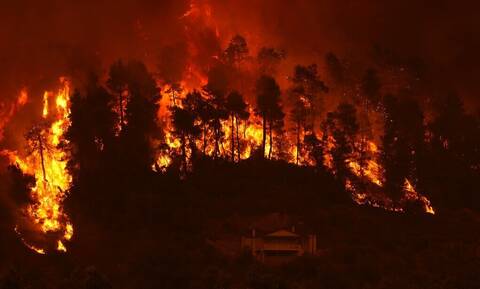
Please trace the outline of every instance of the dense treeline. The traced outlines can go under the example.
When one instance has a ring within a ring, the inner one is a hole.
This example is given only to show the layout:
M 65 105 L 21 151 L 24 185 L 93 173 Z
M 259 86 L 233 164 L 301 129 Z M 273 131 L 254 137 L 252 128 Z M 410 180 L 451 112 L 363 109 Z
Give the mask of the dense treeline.
M 379 71 L 367 69 L 363 76 L 355 77 L 338 57 L 331 53 L 325 57 L 326 72 L 331 85 L 321 80 L 317 65 L 297 65 L 290 78 L 288 88 L 283 92 L 275 77 L 275 69 L 286 56 L 285 52 L 270 48 L 262 48 L 255 60 L 250 59 L 247 43 L 243 37 L 235 36 L 219 59 L 215 60 L 208 72 L 207 84 L 197 90 L 185 91 L 176 72 L 170 77 L 164 76 L 163 84 L 170 89 L 162 96 L 170 98 L 167 115 L 158 115 L 160 95 L 154 75 L 139 61 L 117 62 L 111 66 L 106 85 L 99 83 L 96 77 L 92 77 L 84 92 L 75 94 L 72 98 L 71 126 L 67 136 L 71 153 L 71 170 L 78 186 L 91 178 L 87 175 L 123 175 L 155 178 L 153 170 L 159 173 L 166 170 L 171 175 L 186 177 L 202 162 L 209 161 L 215 163 L 228 161 L 238 163 L 248 158 L 255 160 L 278 160 L 309 167 L 320 174 L 329 174 L 338 182 L 354 181 L 357 188 L 364 188 L 369 185 L 360 177 L 353 175 L 348 163 L 355 158 L 362 168 L 375 157 L 368 149 L 369 141 L 375 142 L 379 147 L 379 165 L 383 168 L 378 177 L 384 184 L 384 191 L 393 202 L 400 202 L 406 178 L 439 209 L 465 207 L 477 209 L 480 203 L 476 196 L 479 155 L 479 117 L 467 113 L 459 97 L 451 93 L 429 100 L 428 107 L 417 93 L 422 92 L 421 71 L 415 64 L 403 63 L 388 64 L 390 69 L 397 66 L 408 72 L 396 77 L 395 89 L 384 89 Z M 246 61 L 256 61 L 258 70 L 256 79 L 250 82 L 253 93 L 248 97 L 242 94 L 238 79 L 242 73 L 241 67 Z M 253 146 L 246 143 L 246 128 L 256 121 L 261 129 L 261 141 Z M 167 169 L 156 161 L 160 154 L 172 159 Z M 336 99 L 336 107 L 328 111 L 325 106 L 328 97 Z M 174 136 L 179 145 L 170 146 L 166 135 Z

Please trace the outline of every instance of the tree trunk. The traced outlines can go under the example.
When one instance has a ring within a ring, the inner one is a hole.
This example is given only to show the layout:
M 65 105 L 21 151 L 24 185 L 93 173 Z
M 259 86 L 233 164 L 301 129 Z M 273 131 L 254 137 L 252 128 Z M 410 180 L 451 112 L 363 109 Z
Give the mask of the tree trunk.
M 183 171 L 186 172 L 187 170 L 187 162 L 186 145 L 186 138 L 184 133 L 182 133 L 182 151 L 183 167 Z
M 241 159 L 240 148 L 239 129 L 238 117 L 235 118 L 236 126 L 236 130 L 237 146 L 237 153 L 238 161 L 242 160 Z
M 315 123 L 316 115 L 316 110 L 315 105 L 312 100 L 311 113 L 311 134 L 314 134 Z
M 273 146 L 273 132 L 272 134 L 273 128 L 273 122 L 274 121 L 270 120 L 269 127 L 269 144 L 270 142 L 268 157 L 270 160 L 271 158 Z
M 263 114 L 263 127 L 262 144 L 262 157 L 265 158 L 266 139 L 266 116 L 264 112 Z
M 206 140 L 206 125 L 204 122 L 203 124 L 202 132 L 203 136 L 203 146 L 202 151 L 203 149 L 203 155 L 207 154 L 206 153 L 206 143 L 207 145 Z
M 46 172 L 44 162 L 43 142 L 41 137 L 40 132 L 38 136 L 39 150 L 41 160 L 42 172 L 44 181 L 46 182 L 47 180 L 46 176 Z
M 194 162 L 197 158 L 197 151 L 195 139 L 193 136 L 191 136 L 187 138 L 189 142 L 190 154 L 189 160 L 192 166 L 193 166 Z
M 216 159 L 218 157 L 219 153 L 219 148 L 220 142 L 219 144 L 220 134 L 220 130 L 218 126 L 221 124 L 217 123 L 216 127 L 214 129 L 215 147 L 214 145 L 214 159 Z
M 296 135 L 297 141 L 297 143 L 296 147 L 297 145 L 296 158 L 296 162 L 297 166 L 299 164 L 299 160 L 300 146 L 301 145 L 300 142 L 300 124 L 298 121 L 297 123 Z
M 232 112 L 231 119 L 231 133 L 231 161 L 234 162 L 235 160 L 235 136 L 234 132 L 235 128 L 234 123 L 235 125 L 235 117 L 233 113 Z M 237 141 L 238 143 L 238 138 Z
M 121 90 L 119 97 L 120 114 L 120 130 L 123 130 L 124 122 L 124 111 L 123 106 L 124 100 L 123 93 Z

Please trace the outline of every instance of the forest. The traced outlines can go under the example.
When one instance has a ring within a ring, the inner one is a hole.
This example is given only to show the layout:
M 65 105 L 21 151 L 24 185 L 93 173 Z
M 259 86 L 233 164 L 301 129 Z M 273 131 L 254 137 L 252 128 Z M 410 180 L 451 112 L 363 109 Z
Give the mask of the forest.
M 480 115 L 459 92 L 435 81 L 427 62 L 376 44 L 370 47 L 371 61 L 365 62 L 329 50 L 314 61 L 300 61 L 286 48 L 272 44 L 261 45 L 244 34 L 234 33 L 222 44 L 214 29 L 192 30 L 199 22 L 186 23 L 189 40 L 161 47 L 152 62 L 129 55 L 112 61 L 102 69 L 86 64 L 70 75 L 60 74 L 41 89 L 21 86 L 14 101 L 0 103 L 0 289 L 49 288 L 103 289 L 110 288 L 208 288 L 212 289 L 389 288 L 480 288 L 480 250 L 478 226 L 480 222 Z M 304 227 L 318 236 L 317 254 L 302 256 L 279 266 L 268 266 L 240 248 L 240 238 L 263 224 L 273 230 L 290 225 Z M 209 17 L 211 12 L 196 10 L 194 5 L 183 17 Z

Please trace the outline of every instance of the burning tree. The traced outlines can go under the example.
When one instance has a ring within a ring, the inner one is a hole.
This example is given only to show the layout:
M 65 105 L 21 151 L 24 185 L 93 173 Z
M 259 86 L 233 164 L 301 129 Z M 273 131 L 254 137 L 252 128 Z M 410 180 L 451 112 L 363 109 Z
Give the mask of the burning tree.
M 294 122 L 295 126 L 296 145 L 295 162 L 297 165 L 300 164 L 300 157 L 302 154 L 302 133 L 306 125 L 307 111 L 306 107 L 304 103 L 301 98 L 298 98 L 293 105 L 293 107 L 290 113 L 292 121 Z M 314 134 L 310 134 L 311 136 L 315 136 Z
M 68 120 L 70 104 L 69 100 L 70 94 L 69 82 L 61 77 L 62 87 L 56 95 L 49 92 L 44 92 L 44 104 L 42 114 L 42 121 L 34 125 L 26 134 L 27 147 L 28 155 L 24 157 L 13 151 L 6 152 L 10 159 L 11 163 L 15 165 L 24 173 L 35 177 L 35 183 L 30 192 L 32 202 L 23 210 L 27 219 L 23 221 L 16 227 L 16 231 L 20 236 L 23 242 L 31 249 L 43 254 L 52 247 L 60 251 L 66 251 L 65 242 L 70 240 L 73 235 L 73 228 L 68 217 L 63 211 L 62 204 L 70 187 L 72 179 L 67 170 L 68 155 L 62 144 L 65 132 L 70 124 Z M 55 95 L 55 110 L 51 112 L 48 100 Z M 28 232 L 33 230 L 43 233 L 37 236 L 33 236 Z
M 186 98 L 182 102 L 182 107 L 176 106 L 172 108 L 172 121 L 174 128 L 174 134 L 180 139 L 180 143 L 182 159 L 182 168 L 183 172 L 188 172 L 190 160 L 195 155 L 196 147 L 196 140 L 201 132 L 200 126 L 196 122 L 198 116 L 196 110 L 202 95 L 197 91 L 188 94 Z
M 418 177 L 416 173 L 418 155 L 422 153 L 422 145 L 424 141 L 424 135 L 423 116 L 416 102 L 407 98 L 402 100 L 390 95 L 385 97 L 384 103 L 385 111 L 385 133 L 383 139 L 383 157 L 385 172 L 385 189 L 391 196 L 394 201 L 398 202 L 404 194 L 405 179 L 414 180 Z M 417 183 L 413 181 L 413 186 Z
M 366 108 L 366 111 L 368 111 L 370 107 L 377 108 L 380 102 L 381 98 L 380 91 L 381 87 L 381 83 L 378 74 L 376 70 L 369 68 L 365 73 L 362 79 L 361 90 L 364 96 L 364 100 L 363 102 Z
M 323 81 L 320 80 L 318 73 L 316 63 L 308 66 L 297 65 L 294 70 L 294 74 L 291 80 L 293 85 L 291 89 L 293 95 L 301 101 L 297 103 L 303 103 L 305 109 L 307 113 L 307 120 L 305 128 L 304 128 L 306 132 L 314 133 L 315 121 L 318 111 L 317 112 L 318 106 L 319 96 L 321 92 L 328 93 L 328 88 Z
M 188 64 L 187 61 L 187 46 L 183 43 L 177 43 L 173 45 L 169 45 L 162 48 L 159 54 L 158 61 L 158 71 L 160 79 L 162 79 L 165 86 L 167 86 L 167 91 L 170 95 L 171 103 L 174 107 L 176 105 L 177 99 L 183 90 L 182 84 L 183 76 Z
M 227 63 L 231 65 L 238 65 L 247 58 L 249 51 L 247 43 L 244 37 L 240 35 L 235 35 L 231 40 L 223 55 L 226 62 Z
M 257 55 L 257 61 L 260 67 L 260 73 L 270 75 L 274 75 L 278 66 L 282 60 L 286 58 L 286 52 L 282 50 L 278 50 L 274 48 L 270 47 L 262 47 L 259 51 Z
M 273 142 L 273 132 L 274 124 L 284 119 L 284 115 L 280 103 L 280 99 L 281 93 L 278 85 L 274 78 L 264 75 L 259 78 L 256 85 L 257 99 L 257 109 L 256 113 L 262 118 L 262 145 L 261 149 L 262 153 L 262 157 L 266 157 L 266 150 L 267 128 L 269 133 L 269 141 L 268 158 L 271 158 Z
M 348 161 L 354 158 L 356 151 L 356 138 L 359 128 L 356 117 L 356 110 L 353 105 L 346 103 L 341 103 L 334 112 L 328 113 L 325 125 L 327 129 L 327 134 L 333 136 L 334 144 L 330 152 L 332 154 L 333 162 L 333 168 L 337 177 L 345 183 L 348 178 L 351 177 L 351 173 L 348 167 Z
M 128 169 L 149 170 L 154 162 L 154 153 L 151 143 L 153 139 L 162 137 L 157 125 L 157 119 L 158 103 L 160 100 L 160 94 L 155 80 L 144 64 L 139 61 L 131 61 L 126 64 L 118 60 L 110 69 L 110 77 L 107 82 L 109 88 L 118 95 L 120 100 L 116 110 L 119 120 L 120 127 L 117 133 L 122 141 L 121 150 L 129 150 L 129 153 L 120 153 L 119 157 L 129 164 Z
M 110 66 L 109 77 L 107 84 L 109 88 L 117 97 L 117 103 L 115 107 L 115 111 L 117 112 L 119 117 L 119 121 L 117 127 L 118 132 L 122 131 L 126 123 L 126 108 L 128 101 L 128 74 L 126 65 L 122 61 L 118 61 Z
M 236 91 L 232 91 L 227 97 L 226 104 L 226 108 L 230 115 L 231 123 L 230 133 L 231 137 L 231 161 L 234 162 L 235 160 L 235 137 L 237 144 L 237 157 L 239 161 L 241 157 L 240 139 L 239 134 L 239 120 L 245 120 L 249 118 L 249 113 L 247 109 L 247 105 L 244 100 L 242 95 Z
M 302 149 L 301 145 L 305 135 L 315 135 L 315 120 L 317 112 L 319 100 L 319 94 L 322 92 L 328 92 L 328 87 L 319 78 L 316 65 L 313 64 L 308 66 L 297 65 L 294 70 L 294 74 L 291 79 L 292 83 L 292 87 L 290 89 L 290 94 L 293 104 L 293 108 L 291 111 L 291 117 L 295 124 L 294 129 L 296 137 L 296 153 L 295 160 L 296 164 L 299 164 L 302 153 Z
M 222 125 L 222 121 L 228 119 L 228 113 L 225 106 L 226 104 L 226 94 L 228 90 L 228 80 L 226 76 L 226 68 L 223 64 L 219 63 L 209 71 L 208 83 L 202 88 L 209 106 L 209 119 L 207 122 L 210 129 L 213 134 L 214 146 L 212 155 L 214 159 L 218 158 L 220 155 L 220 149 L 224 133 Z
M 27 140 L 27 149 L 30 155 L 34 154 L 38 154 L 40 158 L 40 164 L 42 172 L 42 178 L 43 182 L 48 183 L 46 172 L 45 165 L 46 160 L 45 159 L 45 155 L 50 155 L 52 151 L 53 147 L 48 141 L 48 134 L 47 136 L 48 128 L 48 123 L 43 122 L 33 126 L 27 133 L 24 138 Z

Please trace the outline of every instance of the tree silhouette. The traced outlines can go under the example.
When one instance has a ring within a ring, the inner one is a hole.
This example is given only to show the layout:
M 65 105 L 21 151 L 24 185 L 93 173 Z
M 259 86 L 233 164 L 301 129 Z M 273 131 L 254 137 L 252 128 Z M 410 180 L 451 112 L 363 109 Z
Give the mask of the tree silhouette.
M 190 145 L 191 153 L 192 156 L 194 154 L 195 142 L 196 137 L 200 134 L 200 128 L 195 123 L 196 117 L 193 102 L 195 97 L 194 93 L 199 94 L 198 92 L 194 92 L 187 95 L 186 100 L 182 103 L 184 104 L 184 108 L 177 106 L 173 107 L 172 114 L 172 121 L 174 128 L 174 134 L 180 138 L 182 155 L 182 165 L 184 173 L 188 170 L 188 163 L 189 163 L 187 151 L 187 145 L 191 144 Z
M 244 37 L 240 35 L 235 35 L 231 40 L 220 58 L 220 62 L 224 67 L 224 77 L 228 80 L 229 88 L 237 90 L 243 93 L 245 90 L 245 81 L 248 77 L 248 73 L 241 64 L 245 64 L 249 58 L 249 50 L 248 45 Z
M 339 58 L 332 52 L 330 52 L 325 55 L 325 61 L 327 68 L 327 70 L 332 78 L 335 82 L 336 84 L 341 86 L 345 84 L 344 83 L 346 79 L 345 72 L 345 68 L 343 64 Z
M 283 59 L 285 59 L 286 55 L 285 51 L 281 50 L 276 50 L 275 48 L 267 47 L 262 47 L 259 51 L 257 55 L 257 61 L 260 67 L 260 74 L 272 75 L 276 72 L 276 68 Z
M 222 120 L 226 120 L 228 117 L 228 113 L 225 106 L 226 102 L 226 94 L 228 90 L 228 80 L 226 76 L 226 68 L 223 64 L 218 64 L 211 68 L 208 74 L 208 83 L 204 86 L 203 91 L 207 98 L 208 106 L 208 114 L 209 118 L 208 123 L 213 133 L 214 143 L 214 148 L 213 157 L 215 158 L 219 157 L 221 144 L 224 133 L 222 129 Z
M 309 158 L 315 162 L 316 169 L 321 168 L 323 169 L 323 159 L 324 159 L 323 155 L 324 151 L 322 141 L 314 134 L 309 134 L 304 136 L 304 144 Z
M 362 79 L 361 86 L 361 90 L 365 98 L 364 103 L 368 112 L 368 108 L 372 106 L 375 107 L 379 104 L 380 100 L 380 95 L 381 83 L 376 70 L 372 69 L 368 69 L 365 73 Z
M 406 97 L 401 98 L 390 95 L 384 97 L 383 105 L 385 110 L 384 115 L 385 119 L 384 130 L 384 135 L 382 140 L 383 146 L 383 159 L 385 174 L 385 190 L 389 193 L 394 201 L 398 202 L 403 195 L 405 179 L 409 179 L 416 186 L 417 181 L 416 168 L 417 170 L 416 155 L 422 154 L 422 150 L 424 139 L 423 114 L 416 102 L 410 98 Z
M 295 102 L 291 111 L 291 118 L 295 125 L 296 147 L 296 164 L 298 165 L 300 161 L 300 156 L 302 153 L 302 134 L 306 125 L 307 113 L 307 109 L 304 103 L 301 98 L 297 98 Z
M 350 175 L 347 162 L 354 155 L 356 148 L 355 139 L 359 129 L 356 117 L 356 110 L 354 106 L 348 103 L 341 103 L 336 110 L 327 114 L 326 125 L 329 132 L 334 139 L 335 143 L 334 147 L 332 150 L 333 164 L 337 177 L 344 182 Z
M 136 61 L 129 61 L 126 65 L 119 61 L 110 68 L 110 77 L 107 82 L 110 88 L 118 93 L 123 89 L 123 93 L 128 93 L 128 101 L 126 105 L 125 110 L 121 109 L 120 115 L 124 114 L 122 125 L 121 136 L 123 153 L 121 152 L 122 158 L 127 159 L 131 169 L 138 168 L 144 170 L 149 169 L 154 160 L 154 153 L 150 143 L 152 138 L 160 138 L 157 122 L 158 103 L 160 99 L 159 90 L 153 77 L 142 62 Z M 124 153 L 128 149 L 130 153 Z
M 109 72 L 109 77 L 107 81 L 107 87 L 117 96 L 118 102 L 117 100 L 116 110 L 119 116 L 119 122 L 118 126 L 120 131 L 124 129 L 125 123 L 126 105 L 128 97 L 128 69 L 126 65 L 120 59 L 111 65 Z
M 267 127 L 268 123 L 270 131 L 269 136 L 270 141 L 269 158 L 271 157 L 272 149 L 272 141 L 273 137 L 272 132 L 274 122 L 278 121 L 283 119 L 284 117 L 280 104 L 280 97 L 281 95 L 280 88 L 274 78 L 264 75 L 259 78 L 256 84 L 257 99 L 257 106 L 256 108 L 258 116 L 259 114 L 262 118 L 262 126 L 263 130 L 262 137 L 262 156 L 265 157 L 266 149 Z
M 226 104 L 226 109 L 229 111 L 231 120 L 231 161 L 234 162 L 235 160 L 235 136 L 237 143 L 237 158 L 240 162 L 240 149 L 239 126 L 239 120 L 244 120 L 248 119 L 249 113 L 247 109 L 247 105 L 244 100 L 242 95 L 236 91 L 232 91 L 227 97 Z
M 42 170 L 43 181 L 45 182 L 49 181 L 47 179 L 45 165 L 46 158 L 53 148 L 48 141 L 48 137 L 47 132 L 49 128 L 47 122 L 41 122 L 36 124 L 27 132 L 25 136 L 27 143 L 27 150 L 29 154 L 33 154 L 37 153 L 40 158 L 40 162 Z
M 202 151 L 204 155 L 206 154 L 207 142 L 207 135 L 210 124 L 213 120 L 215 115 L 213 106 L 208 100 L 204 99 L 200 92 L 194 91 L 190 98 L 193 102 L 195 99 L 195 109 L 197 113 L 199 120 L 201 124 L 202 142 Z
M 468 114 L 465 110 L 462 102 L 458 95 L 450 93 L 443 97 L 439 98 L 435 104 L 435 117 L 429 126 L 431 133 L 431 146 L 432 154 L 429 160 L 429 169 L 424 169 L 422 178 L 419 178 L 421 182 L 425 182 L 429 180 L 437 180 L 429 182 L 430 191 L 436 204 L 441 207 L 454 208 L 465 207 L 478 208 L 477 196 L 480 156 L 479 138 L 480 127 L 479 118 Z
M 244 37 L 240 35 L 235 35 L 231 40 L 228 46 L 224 52 L 224 56 L 225 60 L 227 63 L 232 65 L 236 65 L 245 60 L 249 52 L 248 46 L 246 41 Z
M 438 146 L 442 147 L 447 152 L 455 154 L 458 158 L 468 162 L 477 158 L 474 156 L 475 146 L 471 136 L 474 136 L 466 132 L 474 132 L 475 128 L 475 122 L 474 118 L 466 113 L 461 100 L 457 95 L 450 93 L 437 106 L 438 115 L 431 125 L 431 128 L 435 136 L 434 142 Z
M 107 90 L 99 85 L 96 77 L 92 75 L 85 89 L 85 95 L 81 95 L 79 91 L 75 91 L 70 100 L 71 104 L 69 117 L 70 125 L 64 136 L 68 142 L 70 154 L 69 169 L 75 178 L 88 171 L 94 171 L 100 167 L 108 165 L 105 160 L 105 156 L 112 153 L 115 140 L 115 114 L 113 110 L 114 98 Z
M 294 76 L 291 78 L 292 84 L 291 92 L 295 99 L 300 99 L 307 111 L 307 118 L 305 131 L 312 132 L 315 125 L 315 120 L 317 112 L 317 108 L 320 92 L 328 92 L 328 88 L 323 81 L 320 80 L 318 73 L 316 63 L 308 66 L 297 65 L 294 70 Z

